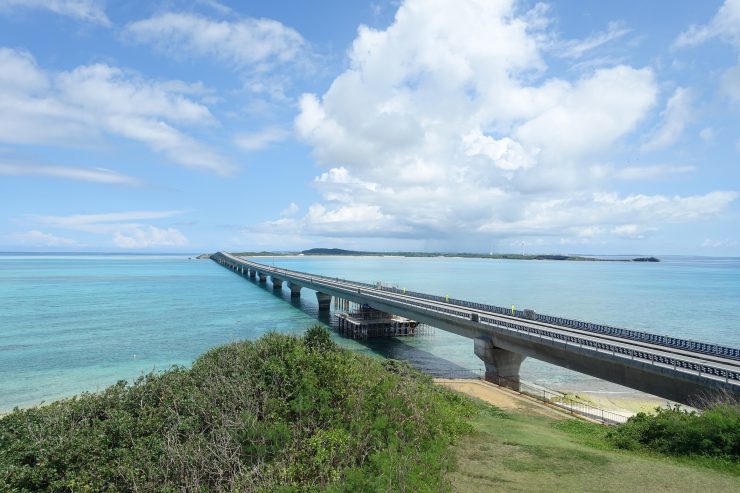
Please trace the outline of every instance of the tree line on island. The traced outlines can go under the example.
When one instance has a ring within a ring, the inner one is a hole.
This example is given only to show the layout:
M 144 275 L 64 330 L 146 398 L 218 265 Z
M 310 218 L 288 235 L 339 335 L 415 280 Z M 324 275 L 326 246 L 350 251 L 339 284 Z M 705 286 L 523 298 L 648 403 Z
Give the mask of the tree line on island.
M 417 257 L 479 258 L 494 259 L 525 260 L 587 261 L 652 262 L 661 262 L 657 257 L 612 258 L 576 255 L 548 254 L 534 254 L 530 255 L 507 253 L 461 253 L 439 252 L 385 252 L 359 251 L 334 248 L 314 248 L 301 251 L 282 251 L 278 252 L 266 251 L 256 251 L 234 252 L 236 256 L 252 257 L 269 256 L 293 256 L 297 255 L 306 256 L 384 256 Z M 210 258 L 210 254 L 203 254 L 196 257 L 203 259 Z

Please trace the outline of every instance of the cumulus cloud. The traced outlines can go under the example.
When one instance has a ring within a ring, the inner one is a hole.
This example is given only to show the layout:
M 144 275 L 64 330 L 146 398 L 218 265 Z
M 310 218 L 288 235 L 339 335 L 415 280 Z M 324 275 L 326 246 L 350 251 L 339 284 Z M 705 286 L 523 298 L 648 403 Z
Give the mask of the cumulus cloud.
M 20 50 L 0 48 L 0 142 L 50 145 L 86 145 L 105 134 L 122 137 L 143 143 L 153 150 L 164 154 L 173 162 L 184 166 L 225 175 L 234 171 L 234 166 L 218 153 L 175 127 L 212 125 L 216 123 L 208 108 L 183 96 L 179 90 L 170 90 L 160 82 L 145 80 L 136 73 L 103 64 L 83 66 L 56 74 L 50 74 L 40 68 L 30 54 Z
M 110 27 L 111 23 L 104 10 L 103 3 L 99 0 L 0 0 L 0 12 L 7 11 L 24 9 L 45 10 L 52 12 L 59 15 L 70 17 L 83 21 L 99 24 L 103 26 Z
M 265 231 L 299 232 L 303 235 L 448 239 L 452 241 L 460 235 L 502 239 L 525 236 L 550 236 L 643 238 L 657 230 L 662 223 L 684 222 L 722 213 L 737 197 L 736 191 L 718 191 L 687 197 L 663 195 L 622 194 L 609 191 L 610 179 L 643 180 L 692 171 L 694 167 L 665 165 L 615 167 L 594 166 L 630 135 L 654 108 L 659 90 L 652 69 L 616 64 L 589 71 L 572 80 L 551 76 L 541 54 L 552 47 L 553 36 L 547 32 L 546 8 L 521 13 L 512 1 L 467 1 L 454 4 L 408 0 L 401 5 L 391 26 L 382 31 L 361 26 L 349 52 L 349 68 L 337 76 L 324 95 L 306 94 L 301 97 L 295 127 L 297 135 L 311 146 L 317 162 L 326 168 L 313 182 L 323 197 L 301 217 L 284 217 L 263 226 Z M 664 145 L 683 131 L 690 94 L 682 88 L 673 95 L 664 115 L 665 127 L 655 131 Z M 573 56 L 626 34 L 626 27 L 612 24 L 604 35 L 573 46 Z
M 98 183 L 109 184 L 116 184 L 132 186 L 137 186 L 142 184 L 139 179 L 119 173 L 115 171 L 103 168 L 91 168 L 48 165 L 5 163 L 0 163 L 0 175 L 11 176 L 41 176 L 68 179 Z

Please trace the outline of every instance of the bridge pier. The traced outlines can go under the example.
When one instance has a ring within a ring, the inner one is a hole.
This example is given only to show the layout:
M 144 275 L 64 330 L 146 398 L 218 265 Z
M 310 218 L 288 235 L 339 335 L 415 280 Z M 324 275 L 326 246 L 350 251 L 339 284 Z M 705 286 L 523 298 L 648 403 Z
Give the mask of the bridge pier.
M 284 280 L 274 277 L 276 276 L 271 276 L 272 284 L 274 290 L 278 290 L 282 289 L 283 281 Z
M 267 279 L 267 275 L 265 273 L 257 271 L 259 283 L 265 283 Z
M 495 346 L 493 340 L 487 337 L 479 337 L 474 339 L 474 353 L 484 362 L 486 369 L 485 376 L 485 380 L 514 390 L 519 391 L 520 387 L 520 377 L 519 373 L 521 364 L 526 357 L 525 355 L 500 348 Z
M 296 284 L 292 282 L 288 282 L 288 285 L 290 289 L 291 293 L 291 298 L 299 298 L 300 294 L 301 286 Z
M 316 295 L 319 306 L 319 312 L 328 312 L 330 309 L 332 297 L 331 295 L 316 291 Z
M 253 279 L 256 278 L 256 270 L 252 269 L 248 269 L 248 277 Z

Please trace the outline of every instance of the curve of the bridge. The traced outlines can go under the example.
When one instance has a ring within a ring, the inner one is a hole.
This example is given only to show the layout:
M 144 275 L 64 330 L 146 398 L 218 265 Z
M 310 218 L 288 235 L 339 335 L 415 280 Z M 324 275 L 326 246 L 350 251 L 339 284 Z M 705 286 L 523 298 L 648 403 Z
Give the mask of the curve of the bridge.
M 740 349 L 599 325 L 518 311 L 513 315 L 502 313 L 503 308 L 459 300 L 451 300 L 426 294 L 400 290 L 364 283 L 274 267 L 240 258 L 224 252 L 217 252 L 211 259 L 234 270 L 251 271 L 265 278 L 269 275 L 278 286 L 287 281 L 295 288 L 305 287 L 325 296 L 334 296 L 370 306 L 376 309 L 413 319 L 476 340 L 476 354 L 486 362 L 487 374 L 497 374 L 506 367 L 511 367 L 518 386 L 518 371 L 521 360 L 528 356 L 678 402 L 693 404 L 696 398 L 720 391 L 740 397 Z M 557 321 L 568 321 L 570 325 L 559 325 Z M 522 355 L 512 361 L 512 355 Z

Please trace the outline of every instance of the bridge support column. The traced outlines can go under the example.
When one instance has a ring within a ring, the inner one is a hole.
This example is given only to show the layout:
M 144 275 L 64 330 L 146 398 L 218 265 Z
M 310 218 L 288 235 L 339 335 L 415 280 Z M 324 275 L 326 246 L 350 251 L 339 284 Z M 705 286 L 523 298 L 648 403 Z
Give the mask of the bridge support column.
M 256 271 L 253 269 L 248 269 L 248 277 L 254 279 L 256 276 Z
M 300 294 L 301 286 L 296 284 L 292 282 L 288 282 L 288 285 L 290 289 L 291 293 L 291 298 L 299 298 Z
M 317 291 L 316 294 L 319 306 L 319 311 L 322 312 L 329 311 L 331 304 L 332 296 L 327 294 L 323 293 Z
M 260 283 L 265 283 L 267 279 L 267 275 L 264 273 L 258 271 L 259 284 Z
M 515 352 L 496 347 L 491 339 L 479 337 L 474 340 L 474 352 L 485 364 L 486 369 L 485 380 L 518 391 L 520 388 L 520 378 L 519 373 L 521 364 L 526 356 Z
M 282 289 L 283 281 L 282 279 L 277 278 L 273 276 L 271 276 L 272 284 L 274 290 L 277 290 Z

